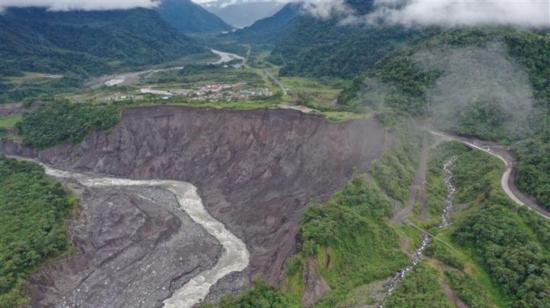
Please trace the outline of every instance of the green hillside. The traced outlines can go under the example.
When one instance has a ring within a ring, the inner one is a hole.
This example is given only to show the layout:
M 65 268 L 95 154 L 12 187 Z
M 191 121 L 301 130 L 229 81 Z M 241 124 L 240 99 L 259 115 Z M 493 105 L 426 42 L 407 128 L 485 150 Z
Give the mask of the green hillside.
M 378 27 L 362 24 L 342 24 L 343 16 L 334 13 L 332 17 L 327 20 L 314 17 L 297 4 L 289 4 L 272 17 L 261 20 L 249 27 L 237 32 L 234 36 L 241 42 L 268 44 L 272 45 L 273 49 L 269 60 L 281 67 L 280 73 L 285 76 L 292 75 L 320 77 L 352 77 L 361 72 L 389 53 L 396 47 L 419 34 L 417 31 L 401 27 Z M 371 11 L 373 7 L 373 1 L 356 1 L 348 0 L 345 2 L 359 14 L 365 14 Z
M 500 29 L 472 29 L 447 31 L 426 39 L 420 39 L 391 54 L 357 77 L 351 86 L 343 91 L 339 100 L 341 106 L 357 110 L 364 108 L 381 111 L 391 109 L 430 119 L 440 129 L 496 141 L 513 146 L 518 154 L 519 162 L 517 184 L 523 191 L 536 197 L 540 204 L 550 208 L 550 165 L 548 143 L 550 139 L 550 77 L 550 34 L 531 32 L 508 28 Z
M 213 33 L 231 30 L 232 27 L 215 15 L 198 5 L 189 0 L 162 0 L 156 10 L 165 21 L 180 32 L 185 33 Z

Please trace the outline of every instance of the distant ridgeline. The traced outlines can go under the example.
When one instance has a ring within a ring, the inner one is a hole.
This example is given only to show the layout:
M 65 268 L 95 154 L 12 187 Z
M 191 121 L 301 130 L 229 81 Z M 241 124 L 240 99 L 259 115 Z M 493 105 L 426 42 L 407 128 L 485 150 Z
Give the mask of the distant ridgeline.
M 168 23 L 181 32 L 190 34 L 199 33 L 212 33 L 228 31 L 233 28 L 220 18 L 202 7 L 194 3 L 190 0 L 162 0 L 156 10 L 157 10 L 162 18 Z
M 345 25 L 341 24 L 342 17 L 335 13 L 328 19 L 317 18 L 305 12 L 301 5 L 292 3 L 287 5 L 280 11 L 272 17 L 261 20 L 249 27 L 236 32 L 233 36 L 239 41 L 274 45 L 270 61 L 282 66 L 281 75 L 326 76 L 349 77 L 354 76 L 363 71 L 388 54 L 397 46 L 419 35 L 417 31 L 397 26 L 384 28 L 361 24 Z M 373 10 L 373 0 L 346 0 L 347 4 L 359 14 L 363 15 Z

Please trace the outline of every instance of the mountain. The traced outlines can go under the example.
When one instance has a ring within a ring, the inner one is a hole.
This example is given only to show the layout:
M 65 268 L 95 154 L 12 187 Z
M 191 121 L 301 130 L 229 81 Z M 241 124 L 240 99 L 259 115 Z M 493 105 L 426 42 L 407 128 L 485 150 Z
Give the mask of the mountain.
M 231 25 L 238 28 L 243 28 L 251 25 L 257 21 L 271 16 L 281 9 L 284 5 L 283 3 L 276 1 L 268 1 L 254 0 L 250 1 L 240 0 L 233 0 L 229 1 L 225 0 L 219 0 L 217 1 L 211 2 L 204 4 L 207 9 L 221 18 L 226 22 Z
M 101 11 L 75 11 L 59 12 L 49 11 L 43 8 L 9 8 L 0 18 L 0 41 L 0 66 L 3 72 L 14 73 L 25 71 L 31 71 L 49 73 L 62 73 L 73 72 L 83 74 L 92 74 L 104 72 L 115 66 L 131 66 L 160 63 L 186 55 L 202 52 L 204 48 L 192 39 L 182 34 L 162 20 L 156 11 L 144 9 Z
M 206 33 L 221 32 L 231 30 L 232 27 L 215 15 L 202 7 L 194 3 L 190 0 L 163 0 L 156 9 L 160 15 L 164 20 L 182 33 Z
M 322 19 L 313 16 L 296 4 L 289 4 L 272 17 L 258 21 L 253 25 L 234 34 L 238 41 L 252 43 L 269 43 L 274 46 L 270 60 L 274 63 L 282 66 L 281 75 L 327 76 L 350 77 L 362 72 L 402 43 L 415 37 L 419 32 L 398 26 L 393 27 L 381 28 L 363 24 L 342 25 L 341 21 L 343 17 L 336 12 L 330 19 Z M 345 2 L 359 14 L 364 15 L 372 10 L 374 1 L 348 0 Z
M 352 85 L 343 91 L 339 100 L 341 106 L 352 109 L 391 110 L 432 119 L 432 124 L 440 130 L 499 142 L 513 148 L 518 161 L 515 182 L 520 190 L 529 194 L 543 206 L 550 210 L 550 135 L 548 128 L 550 117 L 550 78 L 548 72 L 550 65 L 550 33 L 546 31 L 532 31 L 505 27 L 501 28 L 479 28 L 446 30 L 417 40 L 391 53 L 355 79 Z
M 289 3 L 276 13 L 273 16 L 259 20 L 250 26 L 231 34 L 233 36 L 238 40 L 243 42 L 262 43 L 275 43 L 281 39 L 290 31 L 295 27 L 295 24 L 300 18 L 302 6 L 296 3 Z

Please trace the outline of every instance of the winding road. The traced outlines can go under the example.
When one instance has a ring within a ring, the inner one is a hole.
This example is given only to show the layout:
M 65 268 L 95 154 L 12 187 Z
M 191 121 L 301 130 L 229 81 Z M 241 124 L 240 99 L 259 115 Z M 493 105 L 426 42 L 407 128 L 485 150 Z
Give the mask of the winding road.
M 44 168 L 47 175 L 57 178 L 77 180 L 81 185 L 88 187 L 133 186 L 141 186 L 160 187 L 168 190 L 175 195 L 182 210 L 190 216 L 192 220 L 199 224 L 210 234 L 219 241 L 223 248 L 223 253 L 214 267 L 201 273 L 194 277 L 179 289 L 174 292 L 171 297 L 164 301 L 164 307 L 188 308 L 200 303 L 208 294 L 211 287 L 222 278 L 231 273 L 244 270 L 249 265 L 249 253 L 245 243 L 225 228 L 223 224 L 212 217 L 205 209 L 195 186 L 186 182 L 163 180 L 135 180 L 105 177 L 99 177 L 55 169 L 38 161 L 26 158 L 11 156 L 7 158 L 29 161 L 40 165 Z
M 461 137 L 448 134 L 441 132 L 430 130 L 430 133 L 441 138 L 458 142 L 463 144 L 470 148 L 479 150 L 489 154 L 501 160 L 505 166 L 505 170 L 501 178 L 501 187 L 508 197 L 517 204 L 521 206 L 525 206 L 534 211 L 538 214 L 547 219 L 550 219 L 550 212 L 539 205 L 531 198 L 520 192 L 514 185 L 512 175 L 514 171 L 515 161 L 508 151 L 488 143 L 479 141 L 477 145 L 475 140 L 471 140 Z

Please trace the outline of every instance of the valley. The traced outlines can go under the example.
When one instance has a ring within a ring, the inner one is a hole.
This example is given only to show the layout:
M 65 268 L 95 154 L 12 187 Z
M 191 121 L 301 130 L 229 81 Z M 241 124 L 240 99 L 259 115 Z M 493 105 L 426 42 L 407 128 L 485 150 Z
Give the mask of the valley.
M 56 0 L 38 7 L 28 4 L 6 5 L 0 4 L 0 79 L 0 307 L 196 307 L 204 308 L 393 307 L 547 307 L 550 299 L 550 159 L 550 78 L 550 24 L 540 23 L 539 9 L 531 11 L 529 21 L 517 22 L 524 11 L 493 3 L 480 7 L 479 19 L 461 20 L 460 6 L 417 1 L 395 5 L 388 1 L 364 0 L 282 1 L 203 1 L 179 0 L 73 3 L 60 9 Z M 427 7 L 448 14 L 450 20 L 413 16 Z M 507 17 L 506 22 L 494 17 L 496 11 Z

